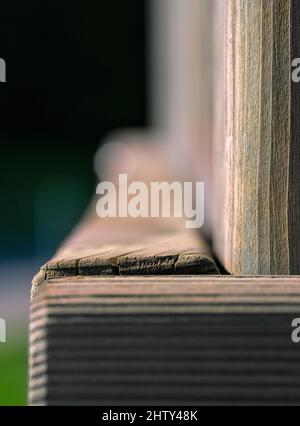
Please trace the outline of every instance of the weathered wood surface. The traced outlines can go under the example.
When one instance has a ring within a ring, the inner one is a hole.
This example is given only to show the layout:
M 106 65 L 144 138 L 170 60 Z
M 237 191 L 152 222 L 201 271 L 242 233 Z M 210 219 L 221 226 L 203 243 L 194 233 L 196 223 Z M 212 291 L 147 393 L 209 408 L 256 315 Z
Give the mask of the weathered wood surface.
M 120 304 L 129 301 L 142 312 L 151 312 L 156 309 L 160 309 L 160 302 L 168 309 L 174 308 L 174 312 L 193 312 L 194 308 L 198 312 L 237 312 L 242 313 L 271 312 L 284 313 L 293 312 L 300 304 L 300 276 L 288 277 L 263 277 L 201 276 L 174 276 L 133 276 L 119 277 L 82 276 L 49 279 L 34 293 L 32 300 L 34 310 L 44 307 L 53 307 L 53 312 L 59 313 L 68 306 L 76 312 L 77 308 L 83 307 L 95 313 L 106 305 L 109 312 L 119 311 Z M 155 300 L 155 305 L 149 303 Z M 179 310 L 176 309 L 181 305 Z
M 299 345 L 291 342 L 292 320 L 299 314 L 300 298 L 300 277 L 233 278 L 229 276 L 209 277 L 82 277 L 51 279 L 42 285 L 32 301 L 30 335 L 30 404 L 114 404 L 119 405 L 152 404 L 263 403 L 299 403 L 300 393 Z
M 299 168 L 299 129 L 300 111 L 299 104 L 300 86 L 292 82 L 291 73 L 291 65 L 293 58 L 300 56 L 299 42 L 300 26 L 300 1 L 290 0 L 231 0 L 227 2 L 216 2 L 217 10 L 222 9 L 220 22 L 223 26 L 225 35 L 223 48 L 216 53 L 223 59 L 217 70 L 221 93 L 215 97 L 216 104 L 222 99 L 223 105 L 218 105 L 225 110 L 216 142 L 216 153 L 222 157 L 216 159 L 216 180 L 215 185 L 218 189 L 215 193 L 216 217 L 214 233 L 215 248 L 225 267 L 233 274 L 300 274 L 299 254 L 300 246 L 300 182 L 298 178 Z M 219 33 L 218 26 L 215 37 L 219 37 Z
M 46 263 L 33 280 L 33 292 L 43 281 L 53 277 L 84 275 L 133 275 L 196 274 L 219 274 L 218 268 L 208 246 L 203 239 L 193 232 L 184 228 L 184 222 L 181 227 L 175 227 L 171 219 L 169 225 L 156 223 L 151 219 L 97 219 L 94 213 L 73 234 L 60 249 L 53 259 Z

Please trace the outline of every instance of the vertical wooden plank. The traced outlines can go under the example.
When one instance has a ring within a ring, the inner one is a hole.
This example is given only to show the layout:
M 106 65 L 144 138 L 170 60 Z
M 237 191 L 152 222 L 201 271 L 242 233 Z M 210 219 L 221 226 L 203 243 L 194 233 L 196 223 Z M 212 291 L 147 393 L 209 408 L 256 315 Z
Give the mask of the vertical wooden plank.
M 291 80 L 291 141 L 290 154 L 289 187 L 293 187 L 295 189 L 289 192 L 289 206 L 290 210 L 289 219 L 289 239 L 293 248 L 290 252 L 290 270 L 292 274 L 300 274 L 300 188 L 299 180 L 300 162 L 300 83 L 295 83 Z M 300 2 L 296 0 L 292 0 L 291 9 L 291 61 L 295 58 L 300 58 Z
M 288 191 L 293 189 L 293 185 L 288 189 L 289 157 L 289 153 L 291 141 L 290 136 L 290 122 L 291 118 L 290 101 L 290 90 L 291 80 L 290 65 L 291 61 L 290 54 L 290 8 L 291 2 L 286 0 L 278 0 L 273 3 L 273 53 L 272 76 L 272 136 L 271 143 L 270 200 L 270 216 L 271 274 L 281 274 L 290 272 L 289 263 L 289 252 L 292 248 L 289 243 L 288 236 L 288 218 L 289 212 L 288 195 Z
M 258 252 L 258 241 L 257 237 L 258 217 L 257 205 L 252 201 L 257 199 L 258 183 L 259 151 L 260 131 L 261 99 L 260 86 L 261 76 L 260 72 L 261 58 L 261 0 L 257 1 L 249 1 L 245 4 L 246 8 L 246 23 L 245 28 L 246 32 L 245 36 L 246 40 L 245 59 L 246 74 L 245 85 L 245 103 L 244 107 L 245 119 L 246 124 L 241 147 L 243 151 L 243 173 L 242 177 L 243 199 L 243 204 L 248 207 L 242 211 L 242 231 L 243 253 L 241 266 L 245 274 L 251 274 L 251 270 L 257 270 L 258 257 L 251 255 Z
M 223 96 L 226 100 L 226 114 L 223 118 L 223 130 L 213 142 L 218 146 L 223 144 L 223 149 L 217 149 L 218 155 L 223 156 L 216 161 L 223 164 L 221 175 L 214 182 L 222 188 L 216 190 L 216 194 L 223 193 L 223 198 L 215 199 L 216 210 L 219 222 L 214 227 L 214 242 L 219 258 L 230 272 L 236 274 L 299 274 L 299 244 L 300 240 L 299 223 L 300 202 L 299 189 L 300 184 L 297 175 L 299 168 L 299 101 L 298 86 L 291 81 L 291 60 L 299 54 L 299 6 L 292 0 L 233 0 L 227 2 L 224 21 L 226 33 L 225 55 L 223 52 Z M 215 102 L 219 103 L 219 99 L 215 97 Z M 220 123 L 214 125 L 219 128 Z
M 269 215 L 270 207 L 270 176 L 269 172 L 271 167 L 271 145 L 267 142 L 270 140 L 272 127 L 271 123 L 272 115 L 272 85 L 263 83 L 269 80 L 272 70 L 272 60 L 273 56 L 272 51 L 272 0 L 262 1 L 262 46 L 266 47 L 262 49 L 261 90 L 261 98 L 263 102 L 265 113 L 261 116 L 260 129 L 260 149 L 259 156 L 260 160 L 258 177 L 259 181 L 258 190 L 258 217 L 262 219 L 258 221 L 258 248 L 260 255 L 260 260 L 258 266 L 258 274 L 269 273 L 271 269 L 270 256 L 270 219 Z

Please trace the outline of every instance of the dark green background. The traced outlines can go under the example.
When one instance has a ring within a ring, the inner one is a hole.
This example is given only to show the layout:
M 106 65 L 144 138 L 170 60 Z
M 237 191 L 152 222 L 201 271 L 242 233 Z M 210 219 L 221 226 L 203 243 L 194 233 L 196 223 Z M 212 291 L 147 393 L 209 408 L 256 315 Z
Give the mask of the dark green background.
M 131 126 L 142 126 L 146 123 L 145 92 L 145 3 L 141 0 L 39 1 L 30 0 L 5 2 L 1 4 L 0 23 L 0 56 L 7 61 L 7 84 L 0 84 L 0 115 L 1 160 L 0 169 L 1 193 L 1 217 L 0 226 L 1 240 L 0 255 L 34 254 L 36 240 L 34 219 L 40 212 L 34 211 L 35 196 L 47 188 L 51 191 L 45 195 L 45 207 L 50 209 L 48 218 L 53 240 L 61 237 L 61 232 L 74 223 L 92 192 L 94 179 L 92 164 L 93 156 L 102 138 L 112 129 Z M 50 222 L 58 220 L 67 223 L 58 225 Z M 62 192 L 56 181 L 62 178 Z M 70 193 L 64 194 L 71 180 Z
M 0 16 L 0 57 L 7 61 L 7 83 L 0 85 L 0 192 L 1 200 L 0 223 L 0 280 L 2 263 L 9 261 L 13 269 L 18 269 L 20 259 L 36 259 L 41 262 L 46 260 L 65 236 L 79 219 L 94 191 L 95 179 L 93 168 L 93 156 L 103 137 L 113 129 L 128 127 L 143 126 L 147 124 L 146 97 L 146 60 L 145 41 L 146 35 L 145 22 L 146 6 L 144 0 L 95 0 L 85 1 L 63 0 L 58 1 L 22 0 L 1 3 Z M 26 401 L 26 376 L 27 324 L 22 323 L 6 346 L 0 346 L 0 404 L 20 404 Z M 0 289 L 15 286 L 14 281 L 6 278 L 5 282 L 0 282 Z M 29 297 L 30 282 L 20 282 L 25 295 Z

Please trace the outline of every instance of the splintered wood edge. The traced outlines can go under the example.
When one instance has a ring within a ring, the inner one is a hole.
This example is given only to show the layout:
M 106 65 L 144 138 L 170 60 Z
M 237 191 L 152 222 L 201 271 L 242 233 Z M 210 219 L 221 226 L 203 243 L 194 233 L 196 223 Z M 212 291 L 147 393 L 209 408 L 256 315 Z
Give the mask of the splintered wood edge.
M 199 252 L 191 253 L 190 252 L 175 254 L 166 252 L 154 255 L 139 255 L 138 252 L 133 255 L 123 255 L 112 258 L 106 258 L 101 255 L 97 256 L 95 255 L 82 258 L 75 258 L 67 260 L 63 259 L 55 261 L 51 261 L 42 267 L 33 279 L 31 293 L 33 297 L 44 282 L 58 278 L 82 276 L 94 277 L 97 276 L 108 276 L 153 275 L 157 276 L 166 275 L 219 275 L 219 270 L 212 256 L 208 254 Z

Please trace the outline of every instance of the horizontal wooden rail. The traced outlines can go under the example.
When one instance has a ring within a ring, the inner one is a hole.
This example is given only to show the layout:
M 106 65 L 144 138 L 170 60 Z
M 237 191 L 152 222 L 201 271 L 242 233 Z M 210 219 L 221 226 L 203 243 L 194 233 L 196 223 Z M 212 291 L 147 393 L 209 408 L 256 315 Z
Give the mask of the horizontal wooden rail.
M 144 404 L 267 403 L 298 403 L 300 398 L 300 371 L 299 364 L 300 346 L 292 342 L 292 321 L 299 316 L 300 300 L 300 277 L 268 277 L 264 278 L 202 277 L 82 277 L 51 279 L 42 284 L 32 301 L 30 336 L 30 403 L 35 404 Z

